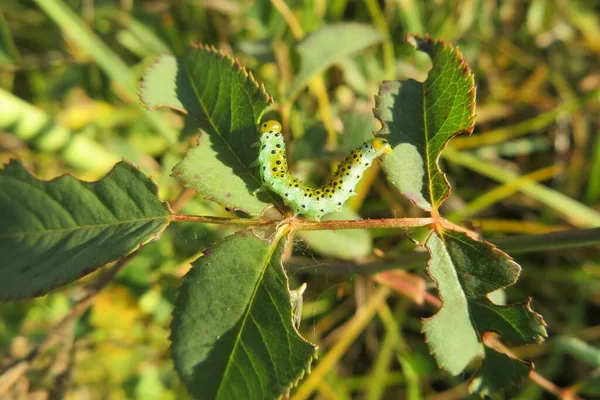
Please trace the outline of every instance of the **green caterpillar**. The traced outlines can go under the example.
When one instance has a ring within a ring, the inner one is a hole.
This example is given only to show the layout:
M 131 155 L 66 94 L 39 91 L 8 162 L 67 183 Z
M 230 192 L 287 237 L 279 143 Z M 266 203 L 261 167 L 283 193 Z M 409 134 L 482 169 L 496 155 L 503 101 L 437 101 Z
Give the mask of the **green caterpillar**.
M 355 187 L 360 180 L 365 170 L 371 165 L 374 160 L 383 154 L 391 154 L 392 148 L 386 140 L 377 138 L 366 142 L 351 153 L 340 165 L 335 174 L 328 183 L 319 188 L 311 188 L 290 174 L 288 170 L 285 141 L 281 131 L 282 127 L 279 122 L 271 120 L 260 124 L 260 150 L 257 162 L 263 183 L 262 188 L 267 188 L 280 196 L 286 204 L 293 209 L 295 215 L 304 215 L 312 219 L 320 220 L 326 214 L 340 210 L 345 202 L 355 194 Z

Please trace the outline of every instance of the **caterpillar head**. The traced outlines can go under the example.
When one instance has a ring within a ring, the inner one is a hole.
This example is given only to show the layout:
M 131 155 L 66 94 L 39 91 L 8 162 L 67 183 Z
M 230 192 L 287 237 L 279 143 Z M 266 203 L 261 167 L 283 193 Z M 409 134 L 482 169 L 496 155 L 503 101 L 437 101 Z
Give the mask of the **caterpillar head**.
M 282 129 L 282 128 L 281 124 L 277 121 L 273 120 L 268 120 L 270 121 L 263 122 L 260 126 L 260 131 L 261 135 L 267 133 L 280 133 Z
M 392 148 L 387 140 L 379 138 L 377 138 L 372 141 L 372 144 L 376 151 L 381 153 L 390 154 L 392 153 Z

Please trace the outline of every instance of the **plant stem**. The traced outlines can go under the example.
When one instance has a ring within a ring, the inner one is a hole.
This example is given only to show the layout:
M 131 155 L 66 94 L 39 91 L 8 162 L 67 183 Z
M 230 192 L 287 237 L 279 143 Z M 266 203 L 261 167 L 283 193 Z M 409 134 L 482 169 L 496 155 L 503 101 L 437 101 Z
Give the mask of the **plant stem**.
M 346 229 L 387 228 L 401 228 L 405 229 L 430 225 L 437 221 L 433 218 L 387 218 L 352 220 L 310 221 L 293 218 L 285 220 L 263 220 L 240 218 L 230 218 L 174 214 L 169 218 L 175 222 L 199 222 L 211 224 L 223 224 L 249 226 L 259 226 L 283 224 L 288 223 L 293 231 L 337 230 Z M 492 243 L 508 253 L 523 253 L 537 251 L 561 249 L 594 245 L 600 244 L 600 227 L 590 229 L 577 229 L 566 231 L 562 231 L 539 235 L 528 235 L 499 238 Z M 402 267 L 412 267 L 420 265 L 426 258 L 426 253 L 417 253 L 413 255 L 407 255 L 388 261 L 377 261 L 376 265 L 384 266 L 381 268 L 373 268 L 373 264 L 369 264 L 369 272 L 377 272 L 397 268 L 389 265 L 389 263 L 404 265 Z M 442 219 L 442 226 L 449 228 L 455 225 Z
M 405 229 L 430 225 L 434 222 L 434 218 L 380 218 L 378 219 L 344 220 L 335 220 L 316 222 L 296 219 L 291 222 L 293 232 L 294 231 L 334 230 L 345 229 L 386 228 L 405 228 Z
M 274 220 L 242 218 L 228 218 L 220 217 L 174 214 L 169 218 L 173 222 L 197 222 L 211 224 L 223 224 L 249 226 L 259 226 L 285 224 L 288 223 L 293 231 L 337 230 L 344 229 L 388 228 L 403 228 L 405 229 L 430 225 L 434 222 L 434 218 L 388 218 L 349 220 L 311 221 L 294 218 L 289 218 L 285 220 Z

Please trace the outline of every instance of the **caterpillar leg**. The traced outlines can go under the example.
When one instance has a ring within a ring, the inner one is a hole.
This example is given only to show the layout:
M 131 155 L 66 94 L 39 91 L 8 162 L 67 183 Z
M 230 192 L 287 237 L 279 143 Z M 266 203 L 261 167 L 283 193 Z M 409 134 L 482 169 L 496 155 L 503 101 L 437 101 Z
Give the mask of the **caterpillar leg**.
M 251 144 L 252 149 L 253 148 L 258 147 L 260 147 L 261 144 L 260 141 L 258 141 Z
M 267 191 L 267 187 L 263 185 L 261 185 L 261 186 L 253 191 L 252 193 L 255 197 L 257 194 L 257 193 Z
M 252 162 L 249 166 L 252 168 L 260 166 L 259 165 L 259 163 L 258 158 L 256 161 Z
M 319 213 L 311 217 L 310 219 L 315 221 L 317 222 L 320 222 L 322 217 L 323 217 L 324 214 Z
M 288 224 L 297 217 L 297 214 L 294 214 L 293 216 L 285 218 L 279 221 L 276 226 L 276 231 L 280 229 L 281 226 Z

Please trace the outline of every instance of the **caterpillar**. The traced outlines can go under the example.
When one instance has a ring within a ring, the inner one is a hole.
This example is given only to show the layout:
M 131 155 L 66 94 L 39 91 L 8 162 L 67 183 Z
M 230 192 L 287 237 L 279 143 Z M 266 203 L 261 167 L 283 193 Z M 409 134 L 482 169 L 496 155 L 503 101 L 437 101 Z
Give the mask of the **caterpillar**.
M 351 153 L 339 166 L 337 171 L 327 184 L 319 188 L 312 188 L 291 175 L 288 170 L 285 140 L 281 132 L 282 128 L 279 122 L 272 120 L 260 124 L 260 140 L 258 144 L 260 148 L 258 159 L 255 164 L 259 166 L 263 184 L 259 190 L 269 189 L 280 196 L 286 205 L 292 208 L 295 215 L 304 215 L 312 219 L 319 220 L 326 214 L 340 210 L 345 202 L 355 194 L 355 187 L 362 177 L 365 170 L 371 165 L 374 160 L 383 154 L 389 154 L 393 151 L 386 139 L 376 138 L 366 142 Z

